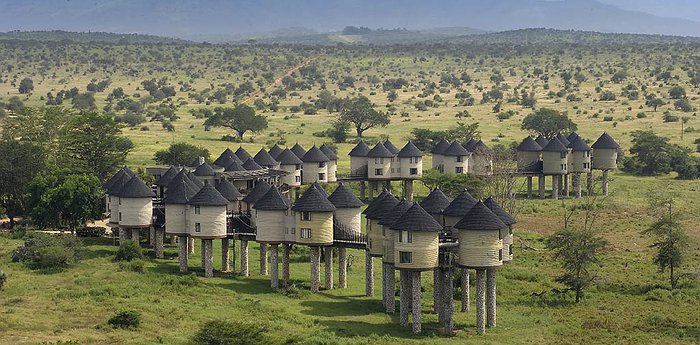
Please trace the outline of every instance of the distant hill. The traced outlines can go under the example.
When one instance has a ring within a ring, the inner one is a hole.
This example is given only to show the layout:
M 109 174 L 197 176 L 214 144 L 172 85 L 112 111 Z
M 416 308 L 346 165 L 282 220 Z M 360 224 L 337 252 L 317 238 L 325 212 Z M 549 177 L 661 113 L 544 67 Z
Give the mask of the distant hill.
M 178 43 L 195 43 L 193 42 L 181 39 L 164 37 L 152 35 L 136 34 L 128 34 L 101 32 L 75 32 L 56 30 L 54 31 L 13 31 L 0 33 L 0 40 L 24 40 L 47 41 L 63 41 L 86 42 L 93 42 L 118 43 L 122 44 L 126 43 L 135 44 Z
M 475 35 L 466 35 L 449 39 L 445 42 L 456 43 L 456 44 L 465 43 L 493 43 L 522 44 L 555 44 L 559 43 L 584 44 L 637 44 L 700 43 L 700 37 L 677 36 L 663 35 L 637 34 L 615 33 L 605 33 L 590 31 L 547 29 L 542 28 L 513 30 Z

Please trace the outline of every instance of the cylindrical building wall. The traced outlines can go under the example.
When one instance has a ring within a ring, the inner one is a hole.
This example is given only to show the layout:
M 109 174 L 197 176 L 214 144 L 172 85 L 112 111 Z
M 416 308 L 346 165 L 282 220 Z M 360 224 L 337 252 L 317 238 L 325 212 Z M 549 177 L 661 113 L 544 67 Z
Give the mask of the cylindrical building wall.
M 383 255 L 383 236 L 382 232 L 383 226 L 378 224 L 378 220 L 371 219 L 368 223 L 367 234 L 368 243 L 367 246 L 369 252 L 371 256 L 375 257 L 379 257 Z
M 281 177 L 281 183 L 286 184 L 290 186 L 296 187 L 301 186 L 301 169 L 297 169 L 297 165 L 280 165 L 280 169 L 285 171 L 289 174 Z
M 348 230 L 357 232 L 361 232 L 361 208 L 337 208 L 335 212 L 335 217 L 336 221 L 343 225 Z
M 481 268 L 502 266 L 502 256 L 503 242 L 499 237 L 499 231 L 492 230 L 488 231 L 459 230 L 459 265 L 463 267 L 472 268 Z
M 599 170 L 606 170 L 617 169 L 617 149 L 594 149 L 592 152 L 592 168 Z
M 546 151 L 542 152 L 543 170 L 544 175 L 558 175 L 567 174 L 568 168 L 568 156 L 567 152 L 557 152 Z
M 285 214 L 286 210 L 257 210 L 257 214 L 256 225 L 257 225 L 256 240 L 258 242 L 278 244 L 285 241 L 285 222 L 286 218 Z
M 531 172 L 535 171 L 538 165 L 541 156 L 540 152 L 524 151 L 517 151 L 517 167 L 518 171 L 523 172 Z
M 182 204 L 166 204 L 165 209 L 165 228 L 167 234 L 172 234 L 184 236 L 189 236 L 189 229 L 187 225 L 187 221 L 189 217 L 189 208 L 190 206 Z
M 327 165 L 326 163 L 312 162 L 304 162 L 302 172 L 303 175 L 302 180 L 304 184 L 310 184 L 314 182 L 328 182 L 327 175 L 328 177 Z
M 333 242 L 333 212 L 310 212 L 310 220 L 302 220 L 304 212 L 296 212 L 297 216 L 296 242 L 305 245 L 331 245 Z
M 226 217 L 226 208 L 222 206 L 190 206 L 189 214 L 190 212 L 189 222 L 190 236 L 199 239 L 209 239 L 224 238 L 227 236 Z
M 419 178 L 422 174 L 422 157 L 399 157 L 400 165 L 400 172 L 398 176 L 405 179 L 410 179 Z
M 569 163 L 568 170 L 569 173 L 586 173 L 590 171 L 591 165 L 591 157 L 589 151 L 572 151 L 568 156 Z
M 395 230 L 394 239 L 394 264 L 397 269 L 426 270 L 431 270 L 438 267 L 438 245 L 439 243 L 438 232 L 433 232 L 411 231 L 411 242 L 407 243 L 401 242 L 401 236 Z M 402 253 L 410 253 L 410 260 L 402 260 Z
M 119 223 L 120 227 L 146 227 L 151 225 L 153 213 L 152 200 L 151 198 L 120 198 L 119 212 L 120 216 Z

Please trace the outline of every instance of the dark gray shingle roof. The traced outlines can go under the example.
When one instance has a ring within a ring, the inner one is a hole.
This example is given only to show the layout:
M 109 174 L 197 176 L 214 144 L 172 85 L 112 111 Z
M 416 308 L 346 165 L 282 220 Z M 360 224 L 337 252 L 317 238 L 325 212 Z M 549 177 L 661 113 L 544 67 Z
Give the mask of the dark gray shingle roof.
M 423 207 L 426 212 L 433 214 L 439 214 L 450 205 L 450 200 L 439 188 L 435 188 L 425 199 L 420 202 L 421 207 Z
M 442 225 L 440 224 L 417 203 L 414 203 L 399 219 L 390 226 L 391 229 L 401 231 L 401 230 L 408 231 L 421 231 L 432 232 L 439 231 L 443 229 Z
M 225 167 L 229 165 L 234 159 L 233 157 L 237 157 L 233 151 L 228 148 L 222 152 L 221 155 L 212 163 L 220 167 Z
M 473 152 L 477 143 L 477 142 L 474 138 L 470 138 L 463 146 L 467 151 L 472 152 Z
M 242 146 L 238 146 L 240 147 L 235 151 L 235 155 L 242 161 L 244 162 L 248 159 L 252 157 L 251 156 Z
M 567 152 L 568 150 L 566 146 L 562 143 L 561 143 L 559 139 L 555 137 L 541 150 L 544 152 Z
M 323 196 L 328 198 L 329 194 L 316 180 L 315 183 L 314 181 L 310 187 L 310 188 L 314 188 L 320 191 Z
M 348 155 L 350 156 L 361 157 L 366 157 L 370 149 L 366 143 L 365 144 L 364 140 L 360 140 L 353 148 Z
M 168 186 L 166 196 L 163 201 L 166 205 L 169 204 L 186 204 L 190 199 L 195 196 L 200 189 L 190 181 L 187 178 L 184 174 L 178 174 Z
M 546 146 L 549 142 L 544 136 L 540 134 L 535 140 L 542 148 Z
M 576 138 L 580 138 L 580 136 L 574 131 L 573 131 L 565 138 L 571 143 Z
M 194 175 L 197 176 L 215 176 L 216 174 L 214 168 L 206 162 L 204 162 L 204 163 L 198 166 L 194 171 Z
M 302 161 L 306 163 L 323 162 L 327 162 L 330 160 L 319 148 L 314 145 L 311 149 L 309 149 L 306 153 L 301 159 Z
M 577 137 L 573 138 L 571 142 L 569 143 L 568 148 L 572 149 L 572 151 L 590 151 L 591 149 L 585 142 L 583 139 L 577 136 Z
M 167 171 L 156 180 L 154 184 L 158 186 L 167 186 L 178 173 L 179 172 L 175 167 L 171 166 Z
M 243 168 L 250 171 L 258 170 L 262 170 L 263 168 L 257 163 L 252 159 L 254 158 L 248 158 L 242 165 Z
M 400 150 L 388 139 L 386 139 L 383 143 L 384 146 L 394 155 L 398 154 Z
M 444 157 L 445 156 L 465 156 L 469 155 L 469 151 L 462 146 L 462 145 L 455 141 L 443 152 Z
M 292 210 L 296 211 L 309 212 L 331 212 L 336 209 L 334 205 L 316 188 L 308 188 L 306 192 L 298 199 L 292 207 Z
M 512 225 L 516 223 L 515 218 L 511 214 L 507 212 L 498 204 L 494 198 L 490 197 L 483 201 L 483 202 L 493 213 L 499 217 L 504 224 L 508 225 Z
M 366 219 L 376 220 L 380 220 L 392 209 L 399 203 L 399 200 L 389 193 L 388 195 L 381 199 L 376 205 L 370 212 L 365 213 Z
M 243 168 L 243 164 L 238 161 L 234 161 L 227 166 L 226 165 L 225 171 L 244 171 L 246 170 L 244 166 Z
M 269 189 L 267 193 L 264 195 L 254 204 L 253 208 L 257 210 L 261 210 L 278 211 L 287 210 L 289 206 L 289 203 L 286 197 L 283 196 L 278 189 L 273 187 Z
M 377 206 L 381 201 L 385 197 L 390 194 L 389 193 L 385 188 L 377 197 L 372 200 L 362 213 L 363 214 L 371 214 L 371 213 Z
M 404 214 L 412 205 L 405 199 L 403 199 L 390 210 L 386 214 L 385 213 L 377 223 L 384 226 L 390 226 L 400 219 Z
M 306 154 L 306 150 L 298 143 L 297 143 L 290 149 L 300 160 Z
M 206 183 L 200 190 L 188 203 L 189 205 L 204 206 L 227 206 L 229 201 L 225 198 L 217 191 L 215 187 L 208 183 Z
M 186 174 L 187 176 L 191 181 L 194 184 L 199 188 L 203 187 L 204 183 L 195 175 L 190 171 L 187 171 Z
M 614 139 L 606 132 L 604 132 L 596 141 L 595 143 L 590 146 L 594 149 L 619 149 L 620 147 L 618 143 L 616 143 Z
M 225 179 L 224 179 L 217 184 L 216 188 L 221 194 L 225 198 L 230 201 L 240 200 L 243 196 L 239 191 L 232 183 Z
M 324 143 L 324 144 L 321 145 L 319 149 L 329 158 L 329 160 L 337 161 L 338 160 L 338 156 L 337 155 L 329 146 Z
M 277 155 L 276 159 L 280 162 L 281 165 L 298 165 L 303 163 L 302 160 L 297 157 L 290 149 L 286 148 L 281 152 L 281 153 Z
M 543 149 L 542 148 L 536 141 L 529 136 L 528 136 L 523 139 L 523 140 L 519 145 L 517 148 L 517 151 L 524 152 L 539 152 Z
M 343 182 L 340 182 L 334 192 L 328 196 L 328 200 L 337 208 L 358 208 L 365 204 L 360 200 L 347 188 Z
M 389 151 L 381 142 L 379 143 L 378 143 L 368 152 L 366 156 L 372 158 L 389 158 L 394 157 L 394 154 Z
M 279 160 L 277 158 L 278 156 L 283 150 L 278 144 L 276 144 L 268 150 L 268 152 L 275 160 Z
M 447 140 L 443 139 L 436 144 L 434 146 L 431 151 L 431 153 L 436 154 L 442 155 L 446 149 L 450 146 L 450 144 Z
M 153 198 L 154 194 L 151 188 L 146 185 L 138 176 L 133 176 L 120 190 L 116 196 L 123 198 Z
M 261 148 L 256 154 L 253 159 L 259 165 L 265 167 L 273 167 L 277 165 L 279 163 L 263 148 Z
M 419 157 L 423 156 L 423 152 L 419 149 L 410 141 L 409 140 L 405 146 L 398 152 L 398 157 Z
M 460 221 L 455 224 L 455 228 L 462 230 L 499 230 L 507 227 L 499 217 L 495 214 L 479 200 L 467 213 Z
M 114 183 L 116 181 L 121 178 L 122 175 L 127 174 L 128 176 L 127 170 L 125 170 L 129 168 L 124 167 L 119 170 L 106 182 L 104 186 L 105 190 L 108 190 Z M 134 175 L 129 175 L 132 176 Z
M 443 211 L 442 214 L 447 216 L 456 217 L 463 217 L 478 201 L 468 191 L 464 190 L 461 194 L 456 197 Z
M 117 196 L 126 183 L 131 179 L 132 175 L 130 175 L 125 171 L 122 170 L 123 173 L 121 174 L 118 173 L 119 177 L 114 180 L 111 184 L 107 190 L 107 194 Z
M 264 195 L 271 187 L 271 185 L 265 181 L 260 180 L 253 188 L 242 200 L 247 203 L 254 203 Z

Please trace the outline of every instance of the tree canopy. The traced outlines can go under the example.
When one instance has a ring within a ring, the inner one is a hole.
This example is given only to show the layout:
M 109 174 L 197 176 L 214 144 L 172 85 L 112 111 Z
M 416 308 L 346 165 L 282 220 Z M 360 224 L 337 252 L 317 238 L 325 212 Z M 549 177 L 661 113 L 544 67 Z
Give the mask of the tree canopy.
M 205 148 L 186 143 L 175 143 L 170 145 L 168 149 L 157 151 L 154 155 L 154 159 L 158 164 L 178 166 L 185 166 L 190 165 L 199 157 L 204 157 L 204 159 L 208 161 L 210 157 L 209 151 Z
M 256 132 L 260 132 L 268 127 L 268 122 L 266 117 L 262 115 L 256 115 L 255 109 L 244 104 L 240 104 L 233 108 L 216 108 L 214 114 L 204 122 L 204 127 L 224 127 L 232 129 L 236 132 L 239 138 L 242 139 L 245 133 L 249 131 Z
M 350 123 L 354 126 L 358 137 L 362 137 L 364 131 L 377 126 L 387 126 L 390 122 L 390 115 L 376 110 L 370 100 L 364 96 L 359 96 L 344 103 L 344 105 L 340 113 L 339 118 L 342 121 Z
M 65 176 L 50 177 L 49 181 L 54 182 L 43 184 L 44 189 L 38 191 L 37 195 L 41 195 L 36 206 L 32 210 L 31 215 L 35 224 L 42 227 L 74 230 L 87 222 L 100 218 L 102 211 L 101 202 L 103 194 L 101 183 L 95 176 L 84 174 L 72 174 Z
M 30 142 L 6 141 L 0 141 L 0 180 L 0 205 L 5 211 L 10 221 L 10 226 L 14 225 L 15 217 L 22 215 L 26 209 L 25 200 L 25 196 L 28 184 L 36 174 L 44 168 L 44 152 L 42 148 Z
M 540 109 L 526 116 L 523 120 L 521 127 L 522 129 L 542 135 L 548 139 L 555 137 L 559 133 L 567 133 L 577 130 L 577 125 L 565 114 L 553 109 L 545 108 L 540 108 Z

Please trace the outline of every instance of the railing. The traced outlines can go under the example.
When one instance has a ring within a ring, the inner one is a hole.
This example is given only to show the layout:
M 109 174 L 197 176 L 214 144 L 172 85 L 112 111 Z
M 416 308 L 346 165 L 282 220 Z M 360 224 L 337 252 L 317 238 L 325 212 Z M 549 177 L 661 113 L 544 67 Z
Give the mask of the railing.
M 237 235 L 241 235 L 256 236 L 256 227 L 252 225 L 251 218 L 250 214 L 242 213 L 231 217 L 231 225 L 229 233 L 232 233 Z
M 367 236 L 358 231 L 353 230 L 349 228 L 343 224 L 335 220 L 334 219 L 333 226 L 334 230 L 333 233 L 334 237 L 334 241 L 347 242 L 362 244 L 367 244 Z
M 163 228 L 165 225 L 165 205 L 160 202 L 155 202 L 153 203 L 152 214 L 152 222 L 154 227 L 157 228 Z
M 348 174 L 342 174 L 336 173 L 337 178 L 344 179 L 354 179 L 367 178 L 368 176 L 368 166 L 366 165 L 358 169 L 356 169 L 352 171 Z
M 441 268 L 448 268 L 453 266 L 455 262 L 455 257 L 456 257 L 455 253 L 454 253 L 447 248 L 440 248 L 438 255 L 438 263 Z

